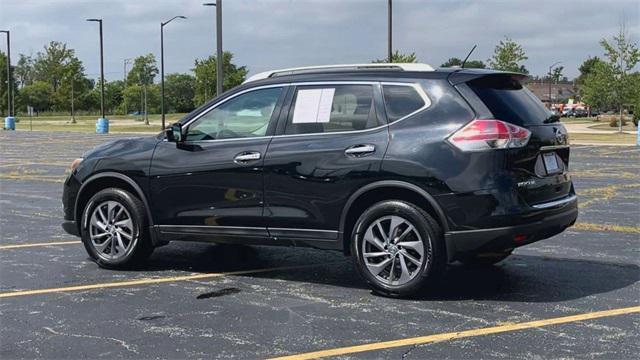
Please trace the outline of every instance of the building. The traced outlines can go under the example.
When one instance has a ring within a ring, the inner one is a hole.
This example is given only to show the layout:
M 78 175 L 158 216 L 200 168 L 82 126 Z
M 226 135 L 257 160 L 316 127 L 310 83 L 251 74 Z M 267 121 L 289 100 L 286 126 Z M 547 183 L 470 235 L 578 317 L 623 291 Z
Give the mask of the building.
M 566 104 L 570 98 L 575 100 L 577 93 L 577 87 L 574 81 L 560 81 L 551 83 L 551 95 L 549 92 L 549 82 L 545 80 L 532 80 L 525 85 L 544 103 L 548 105 L 550 96 L 553 104 L 563 103 Z

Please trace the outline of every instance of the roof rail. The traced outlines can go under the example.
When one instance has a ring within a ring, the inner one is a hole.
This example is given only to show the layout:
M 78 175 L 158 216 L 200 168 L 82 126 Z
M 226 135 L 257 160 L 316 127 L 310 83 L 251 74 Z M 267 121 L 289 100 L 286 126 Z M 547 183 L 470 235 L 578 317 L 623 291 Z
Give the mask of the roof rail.
M 434 71 L 433 67 L 424 63 L 370 63 L 366 64 L 350 64 L 328 65 L 301 67 L 273 70 L 259 73 L 252 76 L 247 79 L 243 83 L 280 76 L 308 73 L 321 72 L 328 70 L 338 71 L 343 70 L 360 70 L 383 69 L 394 69 L 402 71 Z

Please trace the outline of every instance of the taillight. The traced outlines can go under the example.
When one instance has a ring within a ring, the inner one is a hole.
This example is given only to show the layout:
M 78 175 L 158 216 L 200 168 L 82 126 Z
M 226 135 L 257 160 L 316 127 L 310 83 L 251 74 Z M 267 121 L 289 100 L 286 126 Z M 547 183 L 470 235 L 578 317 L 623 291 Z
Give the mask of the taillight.
M 458 148 L 463 151 L 479 151 L 493 149 L 497 149 L 518 148 L 523 147 L 527 144 L 531 134 L 529 130 L 500 120 L 488 119 L 479 119 L 471 122 L 456 132 L 448 138 L 449 142 Z

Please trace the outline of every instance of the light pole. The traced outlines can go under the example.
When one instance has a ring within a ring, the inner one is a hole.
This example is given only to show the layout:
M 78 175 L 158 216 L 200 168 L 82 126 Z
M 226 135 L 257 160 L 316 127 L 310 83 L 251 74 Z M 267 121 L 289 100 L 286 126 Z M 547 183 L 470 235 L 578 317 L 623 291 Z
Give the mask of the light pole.
M 218 96 L 222 93 L 223 89 L 223 64 L 222 35 L 222 0 L 218 0 L 214 3 L 204 3 L 203 6 L 216 6 L 216 34 L 217 52 L 216 59 L 216 96 Z
M 552 71 L 555 66 L 560 64 L 561 62 L 562 61 L 558 61 L 549 66 L 548 79 L 549 77 L 549 94 L 548 92 L 549 98 L 549 110 L 551 110 L 552 106 L 552 80 L 551 82 Z
M 186 17 L 182 16 L 175 16 L 169 20 L 165 22 L 161 22 L 160 30 L 161 34 L 161 59 L 160 57 L 161 65 L 161 116 L 162 130 L 166 129 L 165 128 L 165 103 L 164 70 L 164 56 L 163 33 L 163 27 L 172 21 L 177 18 L 186 19 Z
M 127 73 L 127 64 L 129 64 L 130 63 L 132 59 L 130 58 L 125 58 L 123 61 L 123 94 L 124 114 L 125 116 L 128 115 L 127 103 L 126 102 L 125 96 L 125 92 L 127 85 L 126 81 Z
M 109 123 L 105 116 L 104 88 L 104 73 L 103 40 L 103 36 L 102 19 L 90 18 L 92 19 L 86 19 L 86 21 L 93 22 L 99 22 L 100 48 L 100 74 L 101 96 L 101 119 L 98 120 L 100 121 Z M 107 126 L 107 133 L 108 131 L 108 125 Z
M 11 69 L 10 46 L 10 30 L 0 30 L 0 33 L 5 33 L 7 41 L 7 70 L 6 68 L 7 74 L 7 119 L 12 119 L 12 108 L 13 108 L 11 100 L 12 100 L 12 86 Z
M 394 62 L 392 60 L 393 53 L 392 46 L 392 0 L 388 0 L 388 62 L 390 63 Z

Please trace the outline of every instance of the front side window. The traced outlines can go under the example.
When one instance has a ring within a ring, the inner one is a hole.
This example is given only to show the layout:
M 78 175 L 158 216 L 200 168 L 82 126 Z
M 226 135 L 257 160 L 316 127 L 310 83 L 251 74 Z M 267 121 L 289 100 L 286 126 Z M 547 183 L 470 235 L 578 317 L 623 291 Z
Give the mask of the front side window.
M 323 133 L 362 130 L 380 126 L 375 113 L 373 90 L 373 85 L 333 85 L 331 86 L 303 86 L 297 88 L 285 131 L 286 134 L 300 134 Z
M 225 102 L 211 110 L 192 123 L 188 129 L 186 140 L 191 141 L 257 137 L 265 136 L 271 118 L 276 105 L 282 93 L 283 87 L 273 87 L 275 88 L 260 89 L 237 96 Z
M 414 87 L 401 85 L 383 85 L 383 92 L 388 121 L 391 122 L 395 121 L 403 117 L 408 115 L 421 108 L 425 105 L 425 101 L 416 90 Z

